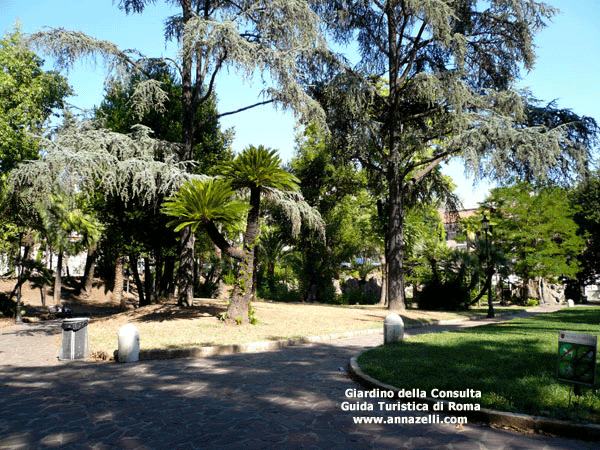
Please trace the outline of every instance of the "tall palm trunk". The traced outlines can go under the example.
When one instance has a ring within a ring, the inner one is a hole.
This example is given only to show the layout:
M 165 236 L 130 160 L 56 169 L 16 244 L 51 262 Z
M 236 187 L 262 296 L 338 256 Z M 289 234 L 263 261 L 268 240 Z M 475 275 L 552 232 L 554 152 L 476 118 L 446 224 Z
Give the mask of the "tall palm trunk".
M 180 264 L 178 274 L 179 283 L 178 284 L 178 305 L 188 307 L 193 306 L 193 291 L 194 287 L 193 283 L 194 273 L 194 247 L 195 235 L 189 226 L 182 229 L 180 233 Z
M 195 100 L 193 81 L 193 57 L 189 54 L 185 54 L 183 58 L 182 67 L 182 129 L 183 161 L 190 161 L 193 159 L 194 133 L 195 128 L 194 119 L 194 114 L 198 104 Z M 195 241 L 194 234 L 190 226 L 183 228 L 180 232 L 180 262 L 178 276 L 178 305 L 183 306 L 193 306 L 193 295 L 194 287 L 193 283 L 194 273 L 194 245 Z M 192 4 L 191 0 L 182 0 L 181 4 L 183 12 L 183 24 L 185 25 L 193 16 Z M 196 83 L 201 83 L 201 80 L 196 80 Z

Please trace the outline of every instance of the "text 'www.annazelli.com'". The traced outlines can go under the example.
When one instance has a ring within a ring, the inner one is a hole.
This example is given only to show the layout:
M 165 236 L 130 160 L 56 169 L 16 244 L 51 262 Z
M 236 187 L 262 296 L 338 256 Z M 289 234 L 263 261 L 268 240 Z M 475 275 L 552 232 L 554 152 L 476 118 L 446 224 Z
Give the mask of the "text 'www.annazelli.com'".
M 354 424 L 397 424 L 401 425 L 428 424 L 453 424 L 455 425 L 467 423 L 467 417 L 451 416 L 443 416 L 436 414 L 429 414 L 431 415 L 419 416 L 387 416 L 389 417 L 367 416 L 353 417 Z

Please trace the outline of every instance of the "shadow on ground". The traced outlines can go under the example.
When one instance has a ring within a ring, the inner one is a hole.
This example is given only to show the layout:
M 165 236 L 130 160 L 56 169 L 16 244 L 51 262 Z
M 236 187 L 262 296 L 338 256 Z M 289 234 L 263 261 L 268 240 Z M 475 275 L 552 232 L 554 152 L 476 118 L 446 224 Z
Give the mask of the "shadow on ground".
M 422 413 L 383 413 L 378 410 L 377 399 L 367 402 L 345 397 L 347 389 L 359 389 L 343 369 L 352 355 L 364 349 L 364 344 L 347 341 L 343 346 L 323 343 L 268 352 L 128 364 L 97 364 L 73 362 L 51 367 L 23 368 L 0 365 L 0 448 L 62 448 L 212 449 L 305 448 L 324 449 L 475 448 L 538 449 L 545 448 L 579 450 L 594 448 L 586 443 L 559 439 L 549 440 L 539 436 L 524 437 L 471 426 L 461 431 L 450 425 L 398 425 L 354 424 L 353 416 L 420 415 Z M 343 411 L 340 405 L 344 402 L 374 405 L 375 411 Z

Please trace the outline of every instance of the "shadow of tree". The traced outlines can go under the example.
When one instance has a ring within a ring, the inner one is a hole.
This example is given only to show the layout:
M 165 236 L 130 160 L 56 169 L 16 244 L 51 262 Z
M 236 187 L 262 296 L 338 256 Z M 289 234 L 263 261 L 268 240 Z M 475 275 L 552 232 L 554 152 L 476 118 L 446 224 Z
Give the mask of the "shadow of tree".
M 174 303 L 167 303 L 159 305 L 155 305 L 148 313 L 137 316 L 133 321 L 138 322 L 160 322 L 181 319 L 190 319 L 207 316 L 216 317 L 225 312 L 227 308 L 226 304 L 212 303 L 197 304 L 193 306 L 184 308 L 178 306 Z
M 474 434 L 456 431 L 453 426 L 429 425 L 409 427 L 353 423 L 353 416 L 384 416 L 372 399 L 376 411 L 365 413 L 343 411 L 340 406 L 347 399 L 345 392 L 349 389 L 361 389 L 340 369 L 362 346 L 337 347 L 326 343 L 253 354 L 239 354 L 206 358 L 143 362 L 134 364 L 94 364 L 75 362 L 52 367 L 23 368 L 0 366 L 0 447 L 43 448 L 47 447 L 74 448 L 169 448 L 174 449 L 201 448 L 205 449 L 280 448 L 290 449 L 309 448 L 387 449 L 427 447 L 451 444 L 458 448 L 474 439 Z M 412 412 L 397 415 L 423 415 Z

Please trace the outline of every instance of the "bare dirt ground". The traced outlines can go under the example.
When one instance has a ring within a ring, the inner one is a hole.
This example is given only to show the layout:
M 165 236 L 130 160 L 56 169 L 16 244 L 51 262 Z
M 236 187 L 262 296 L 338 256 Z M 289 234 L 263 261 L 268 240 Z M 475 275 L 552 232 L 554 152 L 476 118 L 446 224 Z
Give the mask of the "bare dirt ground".
M 120 310 L 119 304 L 112 302 L 110 294 L 99 281 L 95 285 L 94 290 L 88 298 L 78 297 L 75 280 L 65 280 L 62 290 L 62 304 L 71 308 L 74 317 L 90 317 L 89 332 L 92 355 L 100 359 L 110 358 L 116 346 L 119 328 L 128 323 L 134 323 L 140 332 L 140 347 L 144 350 L 238 344 L 250 342 L 332 334 L 353 331 L 381 328 L 384 319 L 391 311 L 371 306 L 356 306 L 348 307 L 295 303 L 280 303 L 265 301 L 252 302 L 259 324 L 239 326 L 225 324 L 217 317 L 227 309 L 227 300 L 207 299 L 196 299 L 193 307 L 181 308 L 172 300 L 127 311 Z M 48 306 L 53 305 L 52 288 L 46 288 L 46 305 L 42 304 L 40 291 L 27 284 L 22 289 L 22 300 L 25 312 L 23 320 L 31 322 L 55 318 L 48 310 Z M 459 314 L 454 313 L 408 310 L 402 313 L 405 323 L 453 319 L 467 315 L 477 315 L 476 311 Z M 0 291 L 9 294 L 15 286 L 15 280 L 2 280 L 0 284 Z M 0 318 L 0 327 L 14 325 L 14 319 Z

